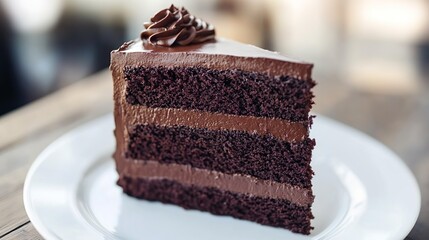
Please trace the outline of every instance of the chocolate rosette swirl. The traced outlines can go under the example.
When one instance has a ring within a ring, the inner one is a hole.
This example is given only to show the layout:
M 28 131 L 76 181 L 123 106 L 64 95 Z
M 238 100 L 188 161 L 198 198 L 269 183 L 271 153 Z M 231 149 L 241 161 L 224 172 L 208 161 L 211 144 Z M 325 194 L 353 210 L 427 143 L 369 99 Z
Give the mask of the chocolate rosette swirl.
M 162 10 L 157 13 L 151 18 L 151 22 L 144 23 L 145 30 L 140 35 L 141 39 L 145 40 L 151 44 L 170 47 L 176 45 L 185 45 L 204 42 L 215 38 L 215 31 L 213 26 L 198 18 L 192 15 L 183 7 L 179 9 L 171 4 L 170 8 Z

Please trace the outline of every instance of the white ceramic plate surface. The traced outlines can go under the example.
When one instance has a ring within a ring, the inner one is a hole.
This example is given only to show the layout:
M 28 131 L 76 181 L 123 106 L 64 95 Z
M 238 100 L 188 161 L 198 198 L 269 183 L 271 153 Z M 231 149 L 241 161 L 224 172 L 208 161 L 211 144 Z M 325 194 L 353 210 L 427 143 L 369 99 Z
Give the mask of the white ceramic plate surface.
M 312 164 L 315 174 L 313 181 L 315 198 L 313 209 L 315 217 L 311 224 L 315 227 L 310 236 L 295 234 L 283 229 L 268 227 L 254 223 L 192 210 L 185 210 L 176 206 L 139 200 L 126 196 L 115 183 L 117 179 L 114 163 L 111 157 L 115 144 L 113 133 L 113 117 L 108 115 L 86 124 L 70 132 L 54 142 L 36 159 L 27 176 L 24 188 L 24 204 L 31 222 L 43 237 L 50 239 L 173 239 L 177 240 L 204 239 L 272 239 L 402 239 L 409 233 L 416 221 L 420 208 L 420 192 L 414 177 L 402 161 L 386 147 L 369 137 L 347 126 L 321 116 L 316 117 L 311 134 L 316 139 L 317 145 L 314 151 Z

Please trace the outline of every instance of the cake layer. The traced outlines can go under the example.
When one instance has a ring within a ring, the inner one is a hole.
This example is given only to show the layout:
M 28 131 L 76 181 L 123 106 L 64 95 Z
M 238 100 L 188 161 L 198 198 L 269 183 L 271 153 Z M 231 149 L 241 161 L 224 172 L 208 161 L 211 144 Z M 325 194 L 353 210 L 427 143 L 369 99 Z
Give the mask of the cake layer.
M 169 108 L 150 108 L 143 106 L 127 106 L 126 115 L 129 119 L 128 126 L 140 125 L 175 126 L 186 126 L 192 128 L 205 128 L 211 130 L 234 130 L 263 135 L 271 135 L 285 141 L 298 142 L 304 140 L 308 135 L 308 127 L 311 122 L 307 121 L 299 122 L 290 122 L 286 120 L 247 116 L 240 116 L 228 114 L 223 114 L 192 110 L 188 110 Z
M 278 118 L 294 121 L 306 121 L 312 104 L 313 95 L 311 89 L 315 84 L 310 79 L 306 81 L 287 76 L 272 77 L 266 74 L 235 69 L 227 70 L 216 70 L 199 67 L 168 67 L 156 66 L 154 67 L 125 67 L 124 76 L 127 81 L 126 94 L 126 99 L 129 104 L 136 105 L 142 105 L 154 108 L 172 108 L 191 109 L 212 112 L 261 117 Z
M 252 134 L 240 131 L 229 131 L 198 129 L 181 126 L 173 126 L 169 127 L 150 125 L 135 125 L 130 132 L 128 144 L 125 154 L 125 158 L 156 161 L 167 164 L 172 163 L 183 164 L 202 169 L 212 170 L 229 174 L 241 174 L 248 175 L 265 180 L 270 180 L 307 188 L 311 187 L 312 170 L 309 164 L 311 157 L 311 151 L 315 144 L 314 140 L 307 138 L 300 142 L 291 143 L 266 135 Z
M 121 173 L 129 177 L 151 179 L 165 179 L 178 182 L 187 185 L 193 185 L 199 187 L 213 187 L 224 191 L 268 198 L 279 199 L 284 199 L 300 206 L 310 206 L 314 199 L 311 189 L 302 188 L 291 185 L 287 183 L 280 183 L 272 181 L 259 179 L 251 176 L 236 174 L 226 174 L 219 172 L 202 169 L 194 168 L 188 165 L 170 164 L 164 164 L 154 161 L 144 161 L 126 160 L 116 166 Z
M 227 191 L 222 191 L 216 188 L 206 187 L 197 187 L 193 185 L 184 185 L 174 181 L 162 179 L 153 180 L 132 178 L 125 176 L 121 176 L 117 183 L 123 188 L 124 192 L 132 196 L 148 200 L 178 205 L 186 209 L 194 209 L 211 212 L 216 215 L 228 215 L 236 218 L 253 221 L 265 225 L 286 228 L 299 233 L 308 234 L 312 228 L 309 221 L 313 218 L 310 207 L 296 205 L 286 200 L 266 198 L 235 193 Z

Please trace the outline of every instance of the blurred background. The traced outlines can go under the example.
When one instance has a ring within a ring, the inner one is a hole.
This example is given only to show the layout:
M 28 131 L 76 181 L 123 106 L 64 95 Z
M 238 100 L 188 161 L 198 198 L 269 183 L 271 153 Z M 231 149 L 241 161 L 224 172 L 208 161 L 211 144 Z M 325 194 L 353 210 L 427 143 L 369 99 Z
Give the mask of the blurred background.
M 195 0 L 167 1 L 132 0 L 128 1 L 108 0 L 0 0 L 0 116 L 12 110 L 81 79 L 88 75 L 108 67 L 110 50 L 118 48 L 125 40 L 137 38 L 143 28 L 142 24 L 160 9 L 168 7 L 172 2 L 178 6 L 184 5 L 195 15 L 215 25 L 218 36 L 230 38 L 280 52 L 284 55 L 315 63 L 314 78 L 317 82 L 315 111 L 346 123 L 367 133 L 386 144 L 404 159 L 416 176 L 423 192 L 423 207 L 429 204 L 429 152 L 429 0 L 213 0 L 199 1 Z M 429 236 L 428 228 L 413 229 L 414 234 Z M 421 217 L 429 220 L 429 208 L 422 208 Z
M 392 95 L 407 95 L 414 94 L 427 84 L 429 64 L 429 0 L 301 0 L 211 0 L 203 1 L 181 0 L 173 3 L 186 6 L 195 14 L 214 24 L 218 35 L 253 44 L 297 58 L 315 63 L 315 78 L 320 81 L 331 80 L 350 85 L 360 91 Z M 172 1 L 156 1 L 134 0 L 128 1 L 104 0 L 0 0 L 0 115 L 86 76 L 107 67 L 109 63 L 109 52 L 126 40 L 136 38 L 142 29 L 142 24 L 156 11 L 169 5 Z

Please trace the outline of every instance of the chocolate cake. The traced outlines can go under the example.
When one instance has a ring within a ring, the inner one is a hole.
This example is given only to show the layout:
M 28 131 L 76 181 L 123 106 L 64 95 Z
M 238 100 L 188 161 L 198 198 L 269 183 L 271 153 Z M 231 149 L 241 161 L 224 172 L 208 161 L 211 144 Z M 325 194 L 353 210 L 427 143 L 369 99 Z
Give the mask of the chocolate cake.
M 311 77 L 312 64 L 296 61 L 257 47 L 215 37 L 213 26 L 191 15 L 185 9 L 172 6 L 157 13 L 146 26 L 139 39 L 126 43 L 111 54 L 111 68 L 114 85 L 114 103 L 116 149 L 114 156 L 119 177 L 118 183 L 126 194 L 143 199 L 177 205 L 187 209 L 206 211 L 216 215 L 226 215 L 271 226 L 285 228 L 298 233 L 309 234 L 311 229 L 311 207 L 314 199 L 311 180 L 313 173 L 310 163 L 315 141 L 308 137 L 313 118 L 309 114 L 313 101 L 312 89 L 315 84 Z

